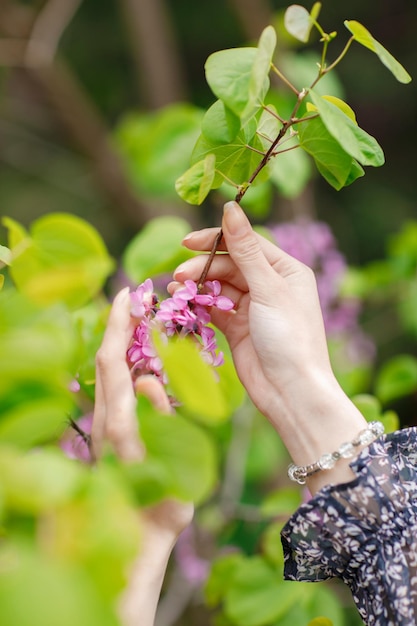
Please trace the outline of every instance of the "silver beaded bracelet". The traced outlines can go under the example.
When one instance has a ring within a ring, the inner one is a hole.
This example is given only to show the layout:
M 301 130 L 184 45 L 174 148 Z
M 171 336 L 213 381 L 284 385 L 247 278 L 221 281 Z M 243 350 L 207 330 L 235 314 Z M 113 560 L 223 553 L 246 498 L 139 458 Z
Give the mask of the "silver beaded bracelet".
M 291 464 L 288 469 L 288 475 L 291 480 L 301 485 L 305 484 L 308 477 L 320 471 L 332 469 L 337 461 L 343 458 L 350 458 L 354 456 L 357 448 L 368 445 L 374 441 L 384 433 L 384 425 L 379 421 L 374 421 L 369 423 L 367 427 L 358 434 L 351 442 L 343 443 L 336 452 L 323 454 L 318 461 L 312 464 L 304 466 L 298 466 Z

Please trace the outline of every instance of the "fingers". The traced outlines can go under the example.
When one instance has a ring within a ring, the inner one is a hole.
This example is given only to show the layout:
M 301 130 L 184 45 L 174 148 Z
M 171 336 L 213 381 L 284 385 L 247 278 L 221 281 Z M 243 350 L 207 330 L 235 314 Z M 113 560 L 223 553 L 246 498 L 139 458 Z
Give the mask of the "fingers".
M 135 411 L 136 402 L 130 373 L 126 361 L 126 351 L 132 336 L 133 324 L 130 315 L 130 304 L 129 289 L 127 288 L 118 293 L 113 302 L 106 329 L 101 346 L 96 354 L 96 393 L 93 426 L 93 446 L 96 455 L 100 454 L 104 438 L 110 442 L 116 453 L 123 460 L 128 461 L 140 459 L 143 452 L 137 434 L 137 427 Z
M 208 280 L 218 279 L 222 282 L 229 282 L 242 291 L 248 291 L 247 282 L 237 267 L 232 258 L 228 255 L 216 255 L 213 260 L 207 275 Z M 201 275 L 207 260 L 207 255 L 200 255 L 190 259 L 176 269 L 173 275 L 175 281 L 183 282 L 187 279 L 197 281 Z
M 135 380 L 135 389 L 136 393 L 147 397 L 155 409 L 161 413 L 167 414 L 172 413 L 172 408 L 168 397 L 161 382 L 156 379 L 155 376 L 149 375 L 144 375 Z
M 248 271 L 251 267 L 257 275 L 262 267 L 271 266 L 273 270 L 284 278 L 304 268 L 303 264 L 286 253 L 270 241 L 253 231 L 249 222 L 241 208 L 234 202 L 230 202 L 225 205 L 223 224 L 223 238 L 218 251 L 228 251 L 234 262 L 244 276 L 248 278 Z M 189 233 L 183 240 L 183 245 L 191 250 L 202 251 L 210 251 L 218 231 L 215 227 Z M 188 268 L 188 261 L 177 269 Z M 216 255 L 220 257 L 227 255 Z M 212 278 L 216 277 L 212 273 Z

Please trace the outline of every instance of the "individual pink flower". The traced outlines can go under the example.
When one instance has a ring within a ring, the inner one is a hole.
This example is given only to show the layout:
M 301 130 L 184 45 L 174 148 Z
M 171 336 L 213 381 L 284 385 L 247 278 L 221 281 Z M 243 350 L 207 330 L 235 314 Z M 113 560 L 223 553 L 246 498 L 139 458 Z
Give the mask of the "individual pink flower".
M 151 279 L 146 279 L 143 283 L 139 285 L 135 291 L 130 294 L 131 304 L 131 315 L 137 318 L 141 318 L 155 306 L 157 299 L 153 291 L 153 283 Z
M 225 310 L 225 311 L 233 309 L 234 305 L 233 301 L 229 298 L 225 296 L 220 295 L 221 289 L 221 285 L 219 281 L 216 280 L 212 281 L 206 281 L 204 284 L 205 293 L 201 294 L 197 294 L 193 300 L 197 303 L 206 306 L 215 307 L 221 310 Z

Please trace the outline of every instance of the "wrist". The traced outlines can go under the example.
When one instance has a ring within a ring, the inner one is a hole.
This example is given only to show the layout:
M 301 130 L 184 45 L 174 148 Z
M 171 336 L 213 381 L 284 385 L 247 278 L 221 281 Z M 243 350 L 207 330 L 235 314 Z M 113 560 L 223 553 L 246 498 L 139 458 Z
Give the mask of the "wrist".
M 285 444 L 292 459 L 296 465 L 306 465 L 314 462 L 323 454 L 334 451 L 345 441 L 353 439 L 366 425 L 366 420 L 342 389 L 331 370 L 327 371 L 312 369 L 298 377 L 293 382 L 286 385 L 284 390 L 279 390 L 267 410 L 266 415 L 276 429 Z

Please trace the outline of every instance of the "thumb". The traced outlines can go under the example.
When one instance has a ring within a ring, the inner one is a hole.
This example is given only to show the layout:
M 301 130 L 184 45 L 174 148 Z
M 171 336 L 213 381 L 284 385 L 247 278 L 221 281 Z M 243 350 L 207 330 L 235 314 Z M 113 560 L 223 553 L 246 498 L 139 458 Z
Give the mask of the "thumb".
M 258 239 L 241 207 L 236 202 L 232 201 L 225 204 L 224 209 L 222 225 L 223 234 L 229 254 L 232 259 L 245 278 L 252 296 L 259 297 L 262 301 L 266 296 L 267 302 L 270 291 L 268 287 L 268 276 L 272 274 L 275 278 L 276 275 L 262 250 Z

